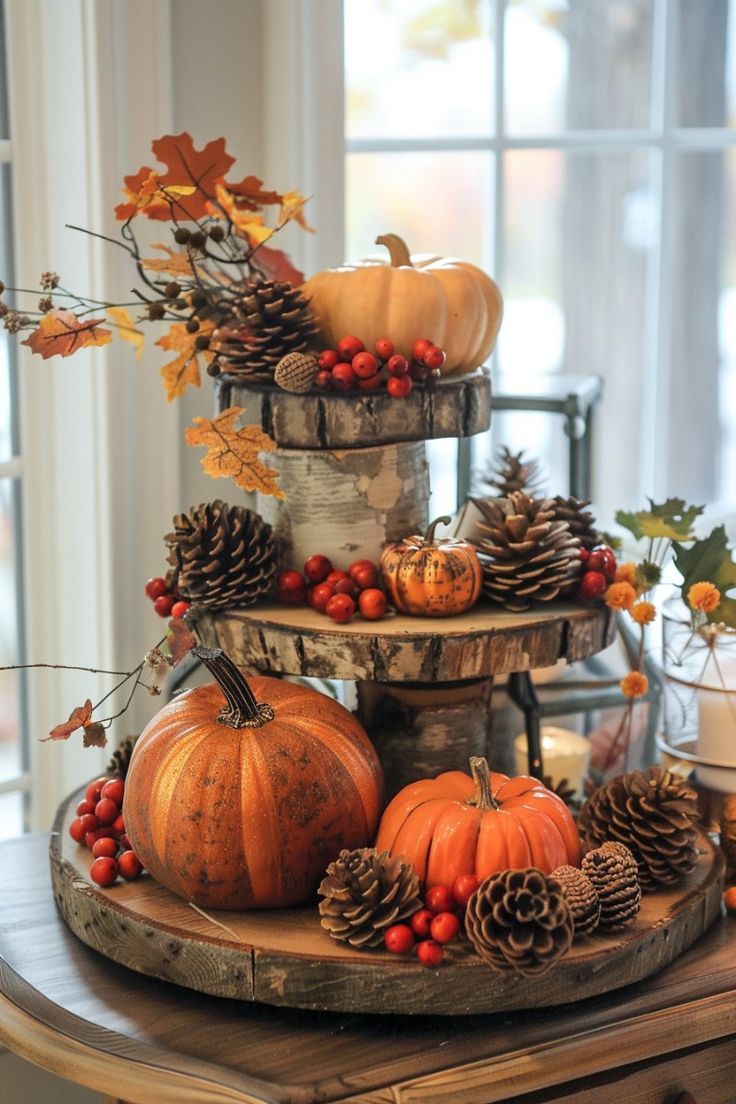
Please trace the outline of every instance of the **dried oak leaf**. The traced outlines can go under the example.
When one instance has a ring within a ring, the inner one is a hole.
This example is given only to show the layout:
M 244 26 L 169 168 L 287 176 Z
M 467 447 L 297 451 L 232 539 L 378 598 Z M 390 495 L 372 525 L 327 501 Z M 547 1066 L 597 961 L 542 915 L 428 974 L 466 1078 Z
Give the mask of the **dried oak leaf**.
M 273 451 L 276 447 L 275 442 L 259 426 L 251 425 L 236 429 L 235 423 L 244 410 L 239 407 L 230 407 L 213 419 L 195 417 L 193 426 L 185 431 L 186 443 L 192 446 L 205 446 L 208 451 L 202 459 L 202 464 L 206 473 L 214 478 L 231 477 L 238 487 L 247 491 L 256 491 L 281 499 L 285 497 L 284 492 L 277 486 L 278 471 L 267 467 L 259 458 L 259 453 Z
M 179 355 L 161 368 L 161 375 L 163 379 L 168 401 L 172 401 L 182 395 L 189 386 L 201 387 L 200 358 L 206 366 L 213 358 L 213 352 L 196 348 L 196 339 L 201 336 L 210 334 L 214 328 L 214 323 L 203 323 L 195 334 L 189 333 L 185 323 L 173 323 L 167 333 L 157 340 L 155 344 L 167 350 L 176 351 Z
M 127 221 L 137 214 L 145 212 L 147 216 L 152 218 L 167 219 L 172 217 L 173 206 L 185 197 L 191 197 L 196 190 L 195 185 L 165 185 L 157 172 L 147 167 L 142 167 L 136 175 L 124 177 L 126 202 L 117 206 L 115 210 L 116 218 L 121 221 Z
M 167 135 L 152 142 L 152 151 L 156 157 L 168 170 L 163 175 L 155 174 L 156 196 L 148 203 L 136 205 L 135 198 L 148 183 L 148 177 L 153 170 L 142 168 L 136 176 L 124 178 L 128 202 L 117 206 L 115 213 L 118 220 L 126 220 L 140 212 L 151 218 L 162 220 L 176 219 L 182 221 L 199 219 L 207 213 L 206 203 L 214 194 L 216 181 L 224 177 L 235 160 L 226 152 L 224 137 L 208 142 L 202 150 L 195 150 L 191 134 L 184 132 L 179 135 Z M 181 189 L 187 189 L 188 194 L 182 195 Z M 156 197 L 164 202 L 155 201 Z
M 283 195 L 275 191 L 264 190 L 262 180 L 254 175 L 248 175 L 239 182 L 228 182 L 227 187 L 230 193 L 237 198 L 238 207 L 248 208 L 253 211 L 259 210 L 262 206 L 281 204 L 284 199 Z
M 144 332 L 137 328 L 128 311 L 122 307 L 112 307 L 107 309 L 107 317 L 110 323 L 117 328 L 119 337 L 133 345 L 137 359 L 141 358 L 144 342 Z
M 88 747 L 92 746 L 99 747 L 105 747 L 107 744 L 107 734 L 104 725 L 98 722 L 84 726 L 83 735 L 83 747 Z
M 167 640 L 172 663 L 174 667 L 190 652 L 197 642 L 195 637 L 186 623 L 180 618 L 172 618 L 169 622 Z
M 90 698 L 83 705 L 74 708 L 67 721 L 54 727 L 46 738 L 43 738 L 42 743 L 51 740 L 68 739 L 71 734 L 79 728 L 86 728 L 90 722 L 93 708 Z
M 52 310 L 40 318 L 39 325 L 21 344 L 30 347 L 32 351 L 45 359 L 58 355 L 64 357 L 72 355 L 82 348 L 88 346 L 103 346 L 112 340 L 112 331 L 100 327 L 104 319 L 80 319 L 73 312 L 65 310 Z
M 189 252 L 177 251 L 162 243 L 152 243 L 151 248 L 164 252 L 168 256 L 162 257 L 143 258 L 140 265 L 147 271 L 161 272 L 168 275 L 189 278 L 194 274 Z

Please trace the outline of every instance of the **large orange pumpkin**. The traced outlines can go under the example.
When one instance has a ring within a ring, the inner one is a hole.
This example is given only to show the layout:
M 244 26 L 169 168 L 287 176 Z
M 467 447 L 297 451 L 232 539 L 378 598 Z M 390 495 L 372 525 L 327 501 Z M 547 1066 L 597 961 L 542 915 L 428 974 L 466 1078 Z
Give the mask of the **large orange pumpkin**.
M 440 517 L 431 523 L 424 536 L 414 535 L 389 545 L 383 550 L 380 560 L 381 579 L 390 601 L 399 612 L 421 616 L 447 616 L 459 614 L 470 608 L 479 597 L 482 581 L 482 569 L 476 549 L 465 540 L 449 538 L 435 538 L 435 530 L 438 524 L 450 524 L 450 517 Z
M 425 886 L 442 885 L 451 886 L 456 876 L 463 873 L 475 873 L 480 880 L 503 869 L 535 867 L 548 874 L 562 864 L 580 865 L 581 847 L 578 832 L 569 810 L 561 799 L 537 780 L 524 776 L 512 778 L 489 770 L 486 759 L 474 756 L 470 761 L 472 777 L 460 771 L 445 772 L 433 779 L 420 780 L 402 789 L 387 806 L 380 823 L 375 845 L 379 852 L 387 850 L 411 863 Z
M 234 663 L 218 649 L 195 648 L 195 653 L 218 681 L 178 695 L 155 716 L 136 742 L 127 777 L 123 809 L 127 833 L 135 852 L 153 877 L 178 895 L 205 907 L 232 909 L 283 907 L 302 903 L 314 894 L 327 865 L 345 848 L 365 847 L 373 837 L 382 807 L 382 769 L 365 731 L 349 711 L 327 696 L 304 686 L 262 676 L 246 681 Z

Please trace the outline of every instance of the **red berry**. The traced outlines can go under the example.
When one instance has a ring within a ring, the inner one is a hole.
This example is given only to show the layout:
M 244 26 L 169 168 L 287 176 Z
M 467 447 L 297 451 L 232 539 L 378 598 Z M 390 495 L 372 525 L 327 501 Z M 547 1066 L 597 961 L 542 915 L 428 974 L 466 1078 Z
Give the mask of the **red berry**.
M 436 346 L 432 346 L 426 350 L 422 358 L 422 361 L 425 367 L 431 370 L 438 370 L 444 365 L 446 358 L 445 352 Z
M 605 576 L 599 571 L 586 571 L 581 578 L 578 587 L 578 598 L 583 601 L 589 601 L 600 599 L 603 595 L 608 586 L 608 582 Z
M 72 821 L 69 826 L 69 834 L 73 840 L 81 844 L 84 840 L 86 832 L 83 822 L 83 817 L 80 816 L 73 820 Z
M 92 853 L 94 858 L 105 857 L 110 857 L 115 858 L 119 848 L 119 844 L 117 840 L 111 837 L 101 837 L 94 842 L 92 846 Z
M 332 597 L 335 592 L 333 583 L 325 581 L 311 588 L 309 595 L 309 604 L 315 609 L 320 612 L 324 612 L 328 601 Z
M 378 620 L 385 616 L 388 606 L 386 595 L 380 589 L 374 588 L 366 588 L 359 593 L 358 600 L 358 608 L 362 617 L 368 620 Z
M 161 577 L 154 577 L 147 581 L 144 588 L 146 595 L 153 601 L 159 597 L 168 593 L 168 588 L 165 579 Z
M 414 934 L 410 926 L 406 924 L 394 924 L 385 930 L 384 939 L 384 943 L 387 950 L 394 954 L 404 954 L 411 950 L 415 942 Z
M 102 787 L 100 796 L 103 798 L 110 798 L 121 809 L 124 794 L 125 786 L 124 780 L 120 778 L 111 778 Z
M 328 601 L 325 607 L 325 611 L 332 620 L 338 623 L 346 623 L 350 621 L 356 609 L 355 601 L 347 594 L 334 594 Z
M 101 798 L 95 808 L 95 814 L 101 825 L 111 825 L 116 818 L 120 815 L 120 810 L 117 804 L 109 798 Z
M 134 880 L 140 876 L 143 868 L 141 862 L 132 850 L 125 850 L 118 858 L 117 862 L 120 875 L 127 880 Z
M 617 567 L 617 563 L 615 555 L 609 546 L 601 545 L 592 549 L 586 563 L 586 570 L 601 572 L 605 576 L 608 581 L 614 581 Z
M 125 830 L 124 816 L 121 812 L 118 817 L 113 821 L 110 827 L 116 838 L 118 838 L 124 834 Z
M 411 351 L 413 358 L 418 361 L 422 361 L 427 350 L 435 344 L 432 341 L 426 338 L 422 338 L 414 341 Z
M 277 581 L 277 588 L 279 596 L 283 602 L 297 603 L 301 602 L 305 599 L 307 588 L 306 583 L 302 575 L 294 569 L 287 569 L 279 574 Z
M 100 799 L 102 787 L 109 781 L 109 777 L 105 776 L 97 779 L 86 786 L 85 795 L 86 800 L 96 803 Z
M 431 939 L 427 939 L 417 944 L 416 953 L 418 960 L 426 967 L 435 968 L 439 966 L 443 960 L 444 954 L 442 948 L 438 943 Z
M 322 583 L 333 569 L 333 565 L 329 558 L 320 554 L 316 554 L 311 556 L 305 561 L 303 569 L 304 574 L 311 583 Z
M 475 874 L 469 873 L 465 873 L 457 876 L 453 882 L 452 889 L 452 895 L 457 905 L 464 909 L 468 901 L 478 886 L 479 881 Z
M 340 569 L 335 569 L 326 576 L 325 582 L 335 584 L 341 580 L 350 579 L 350 575 L 346 572 Z
M 160 617 L 168 618 L 171 614 L 174 602 L 173 596 L 168 594 L 164 594 L 155 599 L 154 603 L 154 610 Z
M 453 912 L 441 912 L 436 914 L 430 925 L 430 932 L 431 936 L 437 943 L 444 944 L 448 943 L 455 939 L 459 931 L 460 923 L 457 915 Z
M 447 886 L 437 885 L 429 889 L 425 895 L 425 904 L 428 909 L 436 914 L 452 911 L 455 903 L 451 891 Z
M 83 834 L 95 831 L 100 827 L 100 822 L 98 818 L 95 814 L 86 814 L 80 818 L 83 826 Z
M 126 850 L 130 850 L 132 846 L 129 838 L 125 832 L 119 837 L 119 844 L 121 849 Z
M 357 377 L 352 367 L 352 364 L 346 361 L 340 361 L 332 371 L 331 376 L 333 386 L 339 390 L 347 390 L 354 387 L 357 383 Z
M 318 356 L 318 368 L 329 371 L 340 361 L 340 356 L 336 349 L 326 349 Z
M 583 564 L 587 564 L 591 551 L 581 545 L 579 552 L 579 557 Z
M 353 357 L 365 349 L 364 343 L 358 338 L 352 335 L 348 335 L 340 339 L 337 344 L 337 350 L 341 360 L 348 362 L 352 361 Z
M 329 389 L 332 385 L 332 375 L 330 370 L 326 369 L 320 369 L 316 374 L 314 382 L 316 387 L 324 389 Z
M 183 618 L 190 608 L 190 603 L 185 600 L 179 600 L 174 603 L 171 610 L 171 616 L 174 618 Z
M 118 863 L 114 858 L 107 856 L 103 856 L 94 859 L 89 872 L 91 879 L 103 888 L 111 885 L 116 881 L 118 873 Z
M 399 378 L 407 375 L 409 371 L 409 364 L 407 358 L 399 354 L 394 354 L 388 361 L 386 367 L 391 376 Z
M 386 338 L 379 338 L 376 342 L 374 347 L 376 354 L 381 360 L 386 361 L 394 354 L 395 347 L 393 342 Z
M 413 386 L 411 376 L 407 375 L 402 377 L 398 377 L 392 376 L 387 382 L 387 390 L 392 397 L 397 398 L 405 398 L 411 393 Z
M 376 374 L 367 378 L 359 379 L 358 384 L 359 388 L 364 391 L 369 391 L 377 389 L 382 385 L 383 381 L 382 377 L 380 373 L 376 373 Z
M 348 574 L 357 584 L 361 590 L 370 587 L 375 587 L 378 580 L 378 570 L 376 565 L 372 561 L 365 559 L 353 561 L 348 568 Z
M 102 826 L 96 830 L 87 832 L 84 839 L 85 845 L 90 849 L 92 849 L 95 843 L 102 838 L 115 838 L 111 826 Z
M 348 595 L 354 598 L 358 596 L 359 592 L 359 588 L 356 582 L 352 579 L 348 577 L 346 578 L 337 580 L 333 585 L 335 594 L 341 594 Z
M 429 938 L 430 932 L 430 925 L 434 915 L 428 908 L 421 908 L 409 918 L 409 923 L 417 939 L 424 939 Z
M 375 356 L 371 353 L 365 350 L 352 357 L 351 365 L 355 374 L 358 379 L 367 379 L 375 376 L 379 368 L 378 362 Z
M 75 810 L 78 818 L 86 814 L 93 813 L 97 801 L 91 801 L 86 799 L 79 802 Z

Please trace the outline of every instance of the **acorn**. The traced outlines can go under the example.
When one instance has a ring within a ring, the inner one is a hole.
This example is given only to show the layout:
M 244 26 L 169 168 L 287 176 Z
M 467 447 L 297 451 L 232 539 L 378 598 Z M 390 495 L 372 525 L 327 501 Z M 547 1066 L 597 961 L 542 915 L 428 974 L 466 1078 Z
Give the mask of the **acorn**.
M 278 386 L 287 391 L 295 393 L 306 393 L 312 388 L 318 368 L 317 358 L 308 353 L 295 351 L 287 354 L 281 358 L 276 367 L 274 374 L 274 380 Z

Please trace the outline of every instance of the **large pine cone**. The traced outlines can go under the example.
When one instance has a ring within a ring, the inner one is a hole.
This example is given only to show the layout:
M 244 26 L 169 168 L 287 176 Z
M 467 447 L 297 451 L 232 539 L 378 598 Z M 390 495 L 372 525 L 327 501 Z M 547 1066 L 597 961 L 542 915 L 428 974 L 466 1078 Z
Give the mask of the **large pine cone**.
M 521 491 L 535 498 L 543 497 L 542 491 L 543 478 L 541 473 L 539 461 L 535 459 L 525 461 L 523 450 L 513 454 L 506 446 L 502 446 L 494 460 L 492 468 L 485 480 L 494 490 L 494 495 L 507 498 L 511 493 Z
M 600 914 L 599 925 L 602 930 L 615 931 L 623 929 L 638 913 L 641 900 L 641 891 L 637 874 L 637 862 L 630 849 L 621 843 L 609 841 L 587 853 L 582 860 L 581 873 L 592 882 L 600 902 Z
M 165 537 L 170 552 L 168 560 L 175 572 L 174 584 L 181 595 L 198 608 L 213 610 L 249 606 L 268 592 L 278 564 L 278 547 L 270 527 L 257 513 L 240 506 L 232 507 L 218 499 L 200 506 L 174 518 L 174 531 Z
M 114 751 L 106 769 L 106 774 L 119 777 L 124 780 L 126 778 L 133 750 L 137 739 L 137 735 L 131 735 L 126 738 Z
M 299 289 L 286 282 L 254 278 L 246 286 L 242 295 L 233 305 L 233 321 L 231 325 L 222 327 L 217 342 L 211 346 L 215 351 L 214 373 L 223 372 L 271 380 L 279 362 L 288 353 L 304 351 L 314 344 L 318 329 L 308 300 Z
M 477 546 L 483 566 L 483 594 L 512 611 L 524 611 L 537 601 L 548 601 L 569 592 L 580 570 L 579 542 L 571 533 L 566 521 L 555 519 L 554 504 L 551 499 L 535 500 L 522 492 L 513 492 L 505 499 L 474 499 L 483 516 L 478 523 L 479 536 Z
M 635 771 L 620 775 L 598 789 L 584 804 L 579 820 L 579 829 L 587 849 L 593 849 L 609 839 L 625 844 L 637 859 L 639 883 L 644 891 L 654 889 L 658 886 L 674 884 L 694 869 L 698 856 L 696 823 L 698 819 L 697 794 L 688 784 L 657 765 L 646 771 Z
M 335 939 L 347 942 L 360 949 L 378 946 L 382 942 L 386 928 L 407 918 L 421 907 L 419 881 L 413 867 L 398 857 L 391 856 L 387 851 L 379 854 L 374 848 L 364 848 L 351 851 L 343 850 L 335 861 L 330 864 L 318 890 L 320 896 L 319 909 L 322 927 Z
M 589 551 L 594 547 L 602 542 L 602 535 L 596 530 L 594 515 L 585 509 L 592 500 L 581 500 L 574 497 L 567 497 L 558 495 L 553 498 L 555 518 L 567 522 L 571 532 L 579 540 L 581 547 Z
M 573 938 L 573 917 L 559 881 L 534 868 L 504 871 L 490 876 L 477 889 L 468 903 L 465 920 L 467 934 L 480 957 L 496 970 L 513 970 L 530 975 L 543 973 L 570 948 Z

